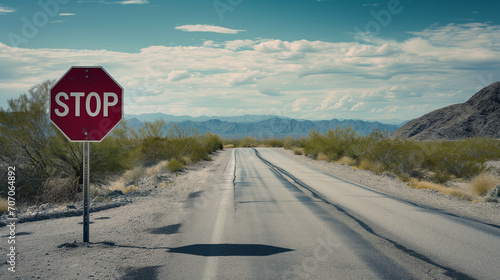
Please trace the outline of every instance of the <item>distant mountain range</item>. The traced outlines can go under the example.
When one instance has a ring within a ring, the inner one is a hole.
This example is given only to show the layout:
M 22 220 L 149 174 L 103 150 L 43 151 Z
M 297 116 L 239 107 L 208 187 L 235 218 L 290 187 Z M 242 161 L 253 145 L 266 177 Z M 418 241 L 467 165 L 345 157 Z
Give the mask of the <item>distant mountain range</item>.
M 254 115 L 232 116 L 214 116 L 210 117 L 208 116 L 204 116 L 194 117 L 186 115 L 179 116 L 169 115 L 161 113 L 151 113 L 149 114 L 141 114 L 139 115 L 125 114 L 125 119 L 130 119 L 135 118 L 142 122 L 160 120 L 160 119 L 166 121 L 167 123 L 189 121 L 200 122 L 217 119 L 218 120 L 230 122 L 245 123 L 256 122 L 273 118 L 291 119 L 285 117 L 273 115 Z
M 357 120 L 336 120 L 338 119 L 315 121 L 303 120 L 299 120 L 269 115 L 249 115 L 234 117 L 206 117 L 174 116 L 162 114 L 144 114 L 142 115 L 126 115 L 127 124 L 135 129 L 139 129 L 146 121 L 163 120 L 167 123 L 165 131 L 170 123 L 175 123 L 180 127 L 186 129 L 194 129 L 202 134 L 208 132 L 219 135 L 224 138 L 243 138 L 248 136 L 255 137 L 259 139 L 278 138 L 283 138 L 290 136 L 299 138 L 309 135 L 310 131 L 314 129 L 322 133 L 326 132 L 337 127 L 345 128 L 350 127 L 361 135 L 367 135 L 371 133 L 373 129 L 385 130 L 390 134 L 400 126 L 391 124 L 385 124 L 378 122 L 372 122 Z
M 434 111 L 417 118 L 410 121 L 396 130 L 391 136 L 395 138 L 407 138 L 417 140 L 448 139 L 461 139 L 475 137 L 479 137 L 500 138 L 500 82 L 495 82 L 476 93 L 467 101 L 463 103 L 451 105 Z

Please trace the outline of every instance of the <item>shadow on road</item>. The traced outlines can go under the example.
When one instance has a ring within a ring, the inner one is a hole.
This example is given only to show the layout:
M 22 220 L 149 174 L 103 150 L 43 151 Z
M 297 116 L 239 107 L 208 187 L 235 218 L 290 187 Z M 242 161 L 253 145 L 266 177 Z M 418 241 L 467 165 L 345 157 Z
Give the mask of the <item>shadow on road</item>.
M 169 252 L 211 257 L 212 256 L 267 256 L 291 251 L 295 251 L 292 249 L 284 248 L 266 245 L 258 244 L 195 244 L 191 245 L 174 248 L 170 248 Z
M 155 228 L 149 230 L 149 233 L 154 234 L 163 234 L 167 235 L 179 233 L 179 229 L 181 228 L 182 224 L 174 224 L 167 226 L 163 227 Z

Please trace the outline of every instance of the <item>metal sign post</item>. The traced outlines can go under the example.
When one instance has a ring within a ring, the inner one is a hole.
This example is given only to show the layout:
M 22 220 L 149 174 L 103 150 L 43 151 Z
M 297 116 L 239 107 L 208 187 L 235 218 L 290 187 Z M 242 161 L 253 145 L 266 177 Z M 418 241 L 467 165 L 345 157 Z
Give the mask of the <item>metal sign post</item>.
M 89 243 L 89 230 L 90 192 L 89 187 L 90 179 L 90 142 L 101 142 L 119 123 L 123 118 L 123 89 L 101 66 L 73 66 L 50 88 L 50 121 L 72 142 L 82 142 L 83 176 L 83 243 Z
M 88 141 L 83 143 L 83 243 L 89 243 L 89 212 L 90 204 L 89 185 L 90 163 L 90 146 Z

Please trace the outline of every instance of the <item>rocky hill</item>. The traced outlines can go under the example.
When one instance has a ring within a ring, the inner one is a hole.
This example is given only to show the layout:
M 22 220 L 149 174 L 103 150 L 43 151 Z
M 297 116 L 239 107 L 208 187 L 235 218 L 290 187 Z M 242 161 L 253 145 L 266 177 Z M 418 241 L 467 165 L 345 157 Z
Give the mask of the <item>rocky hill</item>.
M 500 82 L 495 82 L 476 93 L 467 101 L 463 103 L 451 105 L 431 112 L 421 117 L 410 121 L 391 134 L 391 137 L 398 138 L 407 138 L 417 140 L 448 139 L 461 139 L 473 137 L 481 137 L 500 138 Z

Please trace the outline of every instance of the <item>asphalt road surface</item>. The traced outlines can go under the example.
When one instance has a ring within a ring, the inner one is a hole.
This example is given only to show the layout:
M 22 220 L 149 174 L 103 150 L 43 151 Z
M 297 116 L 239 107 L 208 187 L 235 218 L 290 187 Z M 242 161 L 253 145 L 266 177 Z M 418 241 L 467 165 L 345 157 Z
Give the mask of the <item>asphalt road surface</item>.
M 207 190 L 191 194 L 186 206 L 196 209 L 182 227 L 182 234 L 176 235 L 173 246 L 165 258 L 165 265 L 158 272 L 162 279 L 500 279 L 500 228 L 440 212 L 394 198 L 366 187 L 354 184 L 313 169 L 283 156 L 271 149 L 232 149 L 218 180 Z

